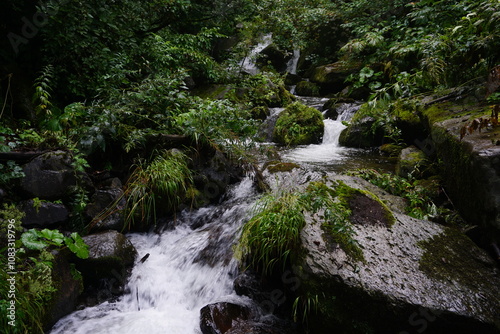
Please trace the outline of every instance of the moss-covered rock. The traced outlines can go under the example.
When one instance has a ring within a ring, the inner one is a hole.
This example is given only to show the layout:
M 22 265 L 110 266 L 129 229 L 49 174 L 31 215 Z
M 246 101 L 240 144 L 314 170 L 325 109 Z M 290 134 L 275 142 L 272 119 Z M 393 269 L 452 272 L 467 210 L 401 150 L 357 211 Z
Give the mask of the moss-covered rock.
M 414 146 L 410 146 L 402 150 L 399 155 L 398 162 L 396 166 L 396 175 L 406 178 L 414 177 L 415 178 L 420 179 L 424 177 L 428 174 L 429 166 L 429 162 L 424 152 Z
M 300 81 L 296 86 L 296 94 L 302 96 L 320 96 L 319 87 L 317 84 L 307 81 Z
M 394 213 L 394 224 L 389 228 L 381 224 L 354 224 L 355 234 L 354 238 L 362 251 L 365 261 L 357 261 L 348 255 L 342 247 L 331 247 L 320 224 L 309 218 L 302 232 L 302 240 L 305 250 L 303 259 L 292 268 L 296 276 L 303 278 L 297 294 L 315 303 L 318 313 L 311 312 L 308 317 L 311 333 L 387 333 L 416 332 L 422 324 L 426 323 L 426 333 L 436 334 L 450 331 L 463 334 L 478 331 L 491 334 L 499 332 L 495 324 L 499 319 L 496 311 L 499 305 L 500 282 L 493 262 L 486 253 L 461 234 L 451 236 L 449 230 L 435 223 L 415 219 L 402 214 Z M 354 178 L 340 177 L 350 188 L 364 186 Z M 356 192 L 350 198 L 373 200 L 373 197 Z M 329 176 L 333 180 L 339 180 L 339 176 Z M 365 219 L 372 219 L 367 214 Z
M 425 141 L 419 143 L 421 148 L 429 155 L 433 154 L 438 156 L 441 162 L 440 171 L 447 193 L 462 216 L 469 223 L 479 225 L 486 230 L 489 238 L 500 242 L 500 166 L 498 162 L 500 158 L 500 146 L 495 144 L 500 138 L 500 127 L 487 128 L 467 134 L 461 141 L 460 134 L 465 125 L 472 119 L 481 117 L 488 118 L 492 110 L 486 106 L 478 104 L 466 104 L 458 102 L 448 102 L 434 103 L 422 110 L 422 115 L 426 122 L 431 136 Z
M 383 144 L 379 149 L 382 154 L 391 157 L 398 157 L 400 154 L 403 148 L 399 145 L 391 143 L 386 143 L 388 144 Z
M 303 105 L 303 104 L 297 102 L 288 106 L 280 115 L 277 121 L 273 134 L 274 141 L 280 144 L 287 145 L 303 145 L 319 143 L 323 134 L 324 130 L 323 115 L 317 109 Z
M 367 148 L 381 145 L 383 138 L 383 132 L 378 128 L 374 126 L 376 122 L 375 118 L 368 116 L 364 116 L 364 117 L 352 120 L 348 127 L 340 134 L 339 141 L 340 145 L 348 147 Z
M 334 93 L 342 91 L 346 86 L 345 81 L 350 74 L 354 73 L 360 69 L 360 64 L 355 62 L 350 62 L 340 61 L 338 62 L 318 67 L 314 69 L 310 78 L 310 81 L 318 84 L 321 86 L 323 94 Z
M 283 172 L 287 172 L 291 171 L 296 168 L 300 168 L 301 167 L 297 164 L 278 161 L 272 161 L 266 164 L 265 163 L 265 168 L 271 173 Z

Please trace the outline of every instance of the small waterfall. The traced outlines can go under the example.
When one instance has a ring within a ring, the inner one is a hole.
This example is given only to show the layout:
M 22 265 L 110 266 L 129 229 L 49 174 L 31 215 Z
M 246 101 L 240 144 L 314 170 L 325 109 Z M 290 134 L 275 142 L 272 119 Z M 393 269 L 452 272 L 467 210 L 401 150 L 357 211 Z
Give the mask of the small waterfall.
M 294 49 L 292 58 L 288 61 L 286 71 L 291 74 L 295 74 L 297 73 L 297 69 L 298 63 L 300 56 L 300 50 L 298 49 Z
M 285 152 L 284 158 L 295 162 L 304 163 L 311 163 L 328 164 L 337 162 L 346 158 L 345 154 L 350 150 L 339 145 L 339 139 L 341 132 L 347 127 L 342 123 L 351 119 L 355 112 L 359 109 L 360 104 L 346 103 L 336 110 L 339 112 L 337 120 L 325 119 L 324 122 L 325 128 L 322 143 L 299 147 Z M 318 107 L 317 98 L 315 99 L 317 100 L 309 99 L 309 105 Z
M 149 258 L 143 263 L 136 263 L 128 284 L 128 293 L 115 303 L 107 302 L 75 312 L 60 320 L 52 329 L 51 334 L 86 334 L 90 333 L 127 334 L 147 333 L 152 334 L 200 334 L 199 323 L 200 309 L 210 303 L 220 301 L 230 301 L 248 305 L 248 300 L 236 295 L 233 289 L 233 280 L 238 271 L 238 266 L 232 255 L 232 246 L 245 219 L 249 207 L 255 202 L 256 193 L 251 178 L 246 178 L 229 193 L 229 199 L 223 204 L 181 214 L 176 229 L 159 233 L 135 233 L 128 236 L 139 253 L 139 259 L 149 252 Z M 201 226 L 195 229 L 189 226 Z
M 260 52 L 261 52 L 268 46 L 272 43 L 272 34 L 267 34 L 262 37 L 260 42 L 252 49 L 250 51 L 248 55 L 241 61 L 240 66 L 240 71 L 246 73 L 253 75 L 257 74 L 259 71 L 256 65 L 256 60 Z

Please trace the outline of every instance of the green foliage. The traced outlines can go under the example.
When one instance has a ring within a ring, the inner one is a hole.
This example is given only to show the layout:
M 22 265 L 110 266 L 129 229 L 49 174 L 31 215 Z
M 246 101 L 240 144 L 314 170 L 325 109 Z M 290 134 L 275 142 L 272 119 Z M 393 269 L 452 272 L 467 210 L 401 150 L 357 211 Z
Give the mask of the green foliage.
M 149 164 L 142 163 L 137 166 L 130 177 L 125 187 L 125 196 L 127 201 L 126 208 L 126 221 L 129 225 L 129 228 L 139 223 L 143 226 L 147 226 L 151 220 L 156 223 L 156 212 L 162 210 L 168 212 L 177 209 L 180 204 L 186 199 L 187 194 L 192 193 L 190 190 L 192 183 L 192 176 L 187 164 L 188 157 L 180 151 L 170 151 L 158 156 Z
M 438 209 L 434 203 L 431 194 L 423 187 L 418 186 L 417 181 L 408 180 L 398 176 L 388 173 L 380 173 L 371 169 L 362 169 L 349 173 L 352 175 L 358 176 L 381 188 L 394 195 L 399 196 L 405 199 L 407 204 L 406 209 L 407 214 L 418 219 L 430 219 L 438 215 Z M 441 214 L 445 214 L 449 215 L 453 213 L 442 210 Z
M 33 250 L 42 250 L 51 247 L 61 248 L 65 245 L 78 257 L 83 259 L 87 258 L 89 254 L 88 247 L 77 233 L 72 233 L 70 237 L 65 237 L 62 233 L 57 230 L 44 229 L 40 231 L 35 229 L 31 229 L 21 235 L 21 241 L 26 248 Z
M 8 161 L 4 163 L 0 163 L 0 186 L 5 186 L 11 183 L 13 180 L 21 178 L 25 176 L 25 175 L 22 168 L 13 161 L 8 160 L 10 161 Z
M 306 106 L 298 102 L 289 105 L 280 115 L 277 120 L 273 135 L 275 141 L 282 144 L 289 145 L 295 145 L 317 143 L 319 142 L 324 130 L 323 115 L 317 109 Z
M 48 65 L 43 68 L 38 77 L 35 81 L 34 86 L 35 92 L 32 99 L 33 104 L 35 104 L 35 111 L 38 117 L 44 121 L 44 127 L 48 128 L 52 130 L 56 130 L 58 124 L 53 120 L 52 116 L 54 107 L 51 101 L 51 96 L 50 92 L 53 79 L 54 75 L 54 69 L 52 65 Z

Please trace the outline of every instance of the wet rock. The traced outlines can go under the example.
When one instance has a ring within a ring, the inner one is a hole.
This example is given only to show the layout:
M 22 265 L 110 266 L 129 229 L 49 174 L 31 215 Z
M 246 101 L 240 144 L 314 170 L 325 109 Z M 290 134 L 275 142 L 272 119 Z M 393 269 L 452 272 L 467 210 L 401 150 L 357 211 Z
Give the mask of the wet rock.
M 84 260 L 79 259 L 77 263 L 77 268 L 82 272 L 86 289 L 95 291 L 104 290 L 101 294 L 117 295 L 121 294 L 137 255 L 137 251 L 130 241 L 122 234 L 116 231 L 107 231 L 83 237 L 85 243 L 89 245 L 89 257 Z
M 22 220 L 22 224 L 24 227 L 31 228 L 36 227 L 45 228 L 63 225 L 67 223 L 69 219 L 69 211 L 63 203 L 55 203 L 38 200 L 35 202 L 33 199 L 21 202 L 19 205 L 20 210 L 25 213 L 25 215 Z
M 390 228 L 377 224 L 353 224 L 356 233 L 354 237 L 363 253 L 364 260 L 354 260 L 340 247 L 328 243 L 328 231 L 324 230 L 320 222 L 316 223 L 309 219 L 302 233 L 303 246 L 307 251 L 304 260 L 293 269 L 298 277 L 305 277 L 300 287 L 301 292 L 311 296 L 318 296 L 320 313 L 310 319 L 311 331 L 317 333 L 345 332 L 352 333 L 391 333 L 416 332 L 425 327 L 427 333 L 469 333 L 473 332 L 498 333 L 495 323 L 499 322 L 500 294 L 500 278 L 494 262 L 480 249 L 463 234 L 431 222 L 419 220 L 394 212 L 395 222 Z M 362 185 L 354 178 L 350 184 Z M 350 182 L 348 177 L 342 176 L 340 180 Z M 339 178 L 330 177 L 333 181 Z
M 234 284 L 234 289 L 237 294 L 241 296 L 246 296 L 258 302 L 261 302 L 270 299 L 269 293 L 265 292 L 257 274 L 253 271 L 247 270 L 236 277 Z
M 464 105 L 460 100 L 455 102 L 434 103 L 422 111 L 431 133 L 430 138 L 416 143 L 428 155 L 436 154 L 441 159 L 440 172 L 447 193 L 462 216 L 469 224 L 481 226 L 486 232 L 491 241 L 500 242 L 500 148 L 496 143 L 499 133 L 499 128 L 486 129 L 480 132 L 476 131 L 460 139 L 460 132 L 470 121 L 472 112 L 474 118 L 481 116 L 488 118 L 492 110 L 485 110 L 483 105 L 473 105 L 464 110 Z
M 408 178 L 413 177 L 419 179 L 426 177 L 428 173 L 429 169 L 429 163 L 426 156 L 424 152 L 414 146 L 410 146 L 402 150 L 399 155 L 398 162 L 396 168 L 396 174 L 401 177 Z
M 330 93 L 336 93 L 342 91 L 346 86 L 345 82 L 347 78 L 350 74 L 354 73 L 360 68 L 360 64 L 356 63 L 352 63 L 340 61 L 338 62 L 322 66 L 315 68 L 309 80 L 320 85 L 322 89 L 322 95 Z
M 78 181 L 77 174 L 72 165 L 73 160 L 70 154 L 64 151 L 55 151 L 45 153 L 35 158 L 30 162 L 23 166 L 23 171 L 25 175 L 20 184 L 22 191 L 32 198 L 37 197 L 41 199 L 54 200 L 63 198 L 71 193 Z M 86 188 L 91 188 L 91 182 L 86 174 L 80 174 L 79 176 L 84 183 L 83 186 Z
M 239 322 L 232 328 L 225 333 L 228 334 L 250 334 L 248 333 L 257 334 L 294 334 L 298 333 L 291 323 L 284 321 L 280 322 L 276 321 L 269 323 L 260 322 L 254 321 L 247 321 L 245 322 Z
M 364 148 L 379 146 L 382 142 L 383 134 L 380 130 L 375 133 L 372 132 L 372 128 L 376 121 L 373 117 L 366 116 L 351 124 L 341 133 L 339 140 L 340 145 L 349 147 Z
M 285 51 L 280 50 L 275 44 L 271 44 L 265 48 L 259 53 L 257 61 L 257 65 L 261 68 L 265 68 L 266 66 L 270 65 L 278 72 L 282 73 L 286 71 L 288 61 L 292 58 L 292 54 Z
M 381 145 L 379 149 L 382 154 L 391 157 L 398 157 L 400 154 L 403 148 L 401 146 L 394 144 L 389 143 L 387 144 Z
M 236 182 L 243 176 L 243 170 L 234 164 L 220 151 L 210 152 L 204 152 L 205 156 L 199 156 L 194 159 L 195 169 L 197 172 L 193 179 L 196 189 L 200 190 L 195 200 L 195 205 L 199 207 L 203 206 L 209 203 L 218 201 L 225 192 L 227 188 L 227 186 Z
M 203 334 L 223 334 L 229 331 L 236 323 L 244 321 L 252 317 L 252 312 L 248 307 L 236 304 L 225 302 L 220 302 L 218 303 L 210 304 L 202 308 L 200 312 L 200 327 Z
M 123 190 L 119 188 L 110 187 L 112 188 L 97 190 L 92 197 L 90 202 L 85 209 L 85 214 L 89 220 L 92 220 L 92 230 L 116 230 L 121 231 L 124 227 L 123 209 L 125 208 L 126 201 L 123 195 Z M 107 209 L 111 209 L 108 215 L 105 211 Z

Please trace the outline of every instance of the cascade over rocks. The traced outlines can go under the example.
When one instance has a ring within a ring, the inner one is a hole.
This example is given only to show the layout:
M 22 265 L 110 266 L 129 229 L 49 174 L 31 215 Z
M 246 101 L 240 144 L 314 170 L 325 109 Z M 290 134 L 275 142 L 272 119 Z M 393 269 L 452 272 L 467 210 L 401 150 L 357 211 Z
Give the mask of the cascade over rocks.
M 393 209 L 395 224 L 390 228 L 376 224 L 355 224 L 356 239 L 363 253 L 364 261 L 355 261 L 346 254 L 343 249 L 328 242 L 328 233 L 320 225 L 309 218 L 302 232 L 302 241 L 306 254 L 302 261 L 293 267 L 296 275 L 304 278 L 299 289 L 303 295 L 319 297 L 319 315 L 313 315 L 309 323 L 314 333 L 330 333 L 334 331 L 346 333 L 365 333 L 372 330 L 376 333 L 399 333 L 414 332 L 425 328 L 427 333 L 474 333 L 499 333 L 495 323 L 499 322 L 500 296 L 500 282 L 498 269 L 488 255 L 462 233 L 428 221 L 418 220 L 400 213 L 389 201 L 388 206 Z M 342 176 L 329 176 L 328 180 L 341 181 L 353 188 L 364 189 L 367 182 L 358 178 Z M 358 207 L 358 211 L 371 209 Z M 378 194 L 384 193 L 379 189 Z

